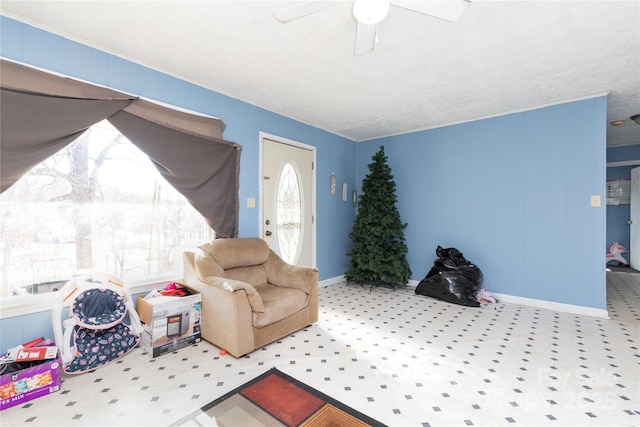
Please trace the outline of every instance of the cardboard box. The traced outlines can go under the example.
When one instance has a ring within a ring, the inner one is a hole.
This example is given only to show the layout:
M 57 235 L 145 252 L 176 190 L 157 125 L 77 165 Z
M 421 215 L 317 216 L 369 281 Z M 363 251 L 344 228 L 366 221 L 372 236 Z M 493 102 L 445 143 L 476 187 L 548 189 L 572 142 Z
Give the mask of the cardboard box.
M 57 355 L 57 347 L 53 353 L 55 358 L 43 360 L 39 364 L 23 369 L 5 374 L 0 377 L 0 392 L 1 396 L 0 411 L 32 400 L 59 390 L 61 382 L 61 360 Z
M 186 296 L 158 296 L 145 300 L 143 296 L 138 296 L 136 309 L 144 327 L 140 343 L 141 348 L 148 353 L 152 358 L 175 351 L 201 341 L 201 293 L 182 285 L 192 293 Z

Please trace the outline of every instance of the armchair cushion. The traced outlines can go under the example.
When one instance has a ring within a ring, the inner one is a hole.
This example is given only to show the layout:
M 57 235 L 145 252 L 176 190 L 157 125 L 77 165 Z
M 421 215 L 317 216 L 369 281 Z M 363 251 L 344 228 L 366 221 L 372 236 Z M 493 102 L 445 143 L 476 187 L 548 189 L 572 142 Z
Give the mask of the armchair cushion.
M 225 239 L 224 245 L 220 245 L 220 240 L 215 240 L 199 246 L 199 248 L 209 256 L 211 260 L 215 260 L 216 264 L 225 270 L 241 267 L 249 267 L 263 264 L 268 260 L 270 253 L 270 249 L 266 243 L 262 239 L 254 238 L 246 239 Z
M 261 312 L 253 311 L 253 326 L 257 328 L 261 328 L 286 318 L 308 306 L 308 302 L 309 298 L 307 294 L 299 290 L 266 284 L 256 288 L 261 298 L 265 309 Z

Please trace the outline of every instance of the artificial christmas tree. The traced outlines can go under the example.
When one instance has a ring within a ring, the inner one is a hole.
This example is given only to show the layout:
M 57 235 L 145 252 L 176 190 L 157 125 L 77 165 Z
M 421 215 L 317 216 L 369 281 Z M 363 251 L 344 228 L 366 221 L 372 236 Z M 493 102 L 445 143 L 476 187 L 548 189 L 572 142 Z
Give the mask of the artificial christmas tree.
M 352 231 L 349 235 L 353 243 L 353 248 L 348 254 L 351 258 L 351 268 L 344 274 L 347 281 L 374 286 L 383 285 L 406 285 L 411 275 L 411 271 L 406 259 L 407 247 L 405 243 L 404 230 L 407 224 L 401 222 L 400 215 L 396 205 L 397 198 L 395 194 L 396 186 L 384 150 L 384 145 L 373 157 L 373 162 L 368 165 L 370 172 L 362 182 L 362 193 L 359 198 L 358 210 Z

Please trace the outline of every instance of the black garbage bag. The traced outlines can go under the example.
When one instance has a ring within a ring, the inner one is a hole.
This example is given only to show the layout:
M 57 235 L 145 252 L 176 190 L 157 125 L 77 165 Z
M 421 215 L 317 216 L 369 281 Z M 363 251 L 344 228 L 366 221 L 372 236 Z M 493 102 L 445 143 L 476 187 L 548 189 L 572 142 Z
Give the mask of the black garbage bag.
M 476 293 L 481 288 L 483 277 L 481 270 L 477 266 L 465 259 L 462 253 L 455 248 L 443 248 L 439 245 L 435 252 L 438 257 L 433 266 L 422 281 L 418 285 L 415 290 L 416 294 L 428 296 L 457 304 L 474 307 L 479 307 L 480 303 L 476 300 Z

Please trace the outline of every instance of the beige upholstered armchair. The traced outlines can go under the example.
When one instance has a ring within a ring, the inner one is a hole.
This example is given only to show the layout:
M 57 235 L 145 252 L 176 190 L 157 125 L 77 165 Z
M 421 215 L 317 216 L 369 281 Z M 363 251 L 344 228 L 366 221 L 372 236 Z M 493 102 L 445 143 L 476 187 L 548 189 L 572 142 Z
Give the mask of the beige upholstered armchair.
M 202 245 L 197 250 L 184 252 L 184 283 L 202 293 L 202 337 L 206 340 L 235 356 L 239 357 L 318 321 L 318 269 L 310 267 L 293 266 L 286 263 L 271 250 L 265 241 L 259 238 L 230 238 L 215 240 Z

